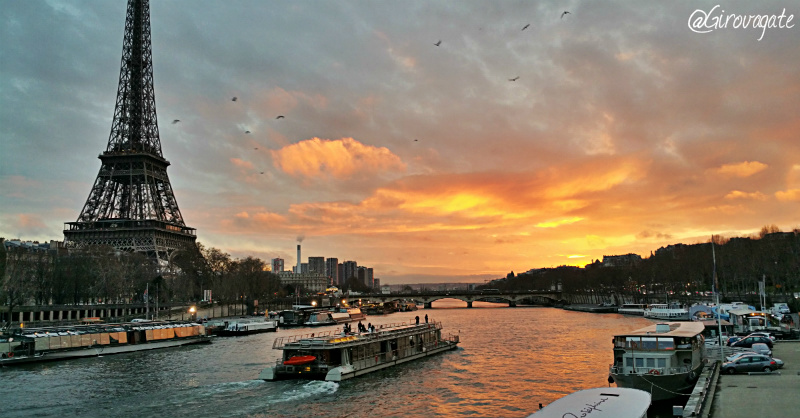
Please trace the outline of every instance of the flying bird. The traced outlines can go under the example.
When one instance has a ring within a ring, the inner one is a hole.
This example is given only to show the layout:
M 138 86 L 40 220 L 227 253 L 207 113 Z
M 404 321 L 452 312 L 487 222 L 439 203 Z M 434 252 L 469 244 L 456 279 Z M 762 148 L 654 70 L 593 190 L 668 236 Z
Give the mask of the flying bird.
M 275 118 L 277 119 L 281 119 L 285 117 L 282 115 L 280 115 Z
M 249 134 L 252 133 L 248 130 L 244 132 L 247 134 Z
M 510 79 L 508 80 L 510 81 L 517 81 L 520 77 L 518 76 Z
M 239 99 L 237 97 L 233 97 L 231 100 L 235 102 L 236 101 Z
M 566 11 L 564 11 L 561 16 L 561 19 L 563 19 L 563 18 L 566 14 L 570 14 L 570 12 Z
M 264 173 L 265 172 L 261 172 L 259 173 L 263 175 Z
M 255 147 L 254 150 L 258 150 L 258 147 Z
M 440 46 L 442 41 L 440 40 L 437 42 L 433 44 L 438 47 L 439 46 Z
M 180 122 L 180 120 L 178 119 L 176 119 L 172 121 L 172 124 L 176 124 Z
M 526 24 L 521 30 L 523 31 L 529 27 L 530 25 L 531 24 Z
M 418 142 L 418 139 L 414 139 L 414 142 Z

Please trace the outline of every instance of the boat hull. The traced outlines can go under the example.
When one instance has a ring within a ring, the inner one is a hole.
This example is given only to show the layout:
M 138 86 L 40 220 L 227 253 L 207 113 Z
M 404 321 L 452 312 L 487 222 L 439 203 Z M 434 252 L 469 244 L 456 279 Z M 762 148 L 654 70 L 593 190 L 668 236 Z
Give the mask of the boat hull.
M 610 373 L 617 387 L 643 390 L 650 393 L 653 401 L 657 401 L 671 399 L 683 395 L 689 394 L 695 385 L 704 365 L 701 364 L 692 370 L 687 372 L 664 375 L 640 374 L 620 374 Z
M 202 336 L 203 337 L 157 341 L 138 344 L 125 344 L 113 346 L 98 346 L 84 347 L 60 351 L 52 351 L 40 353 L 30 356 L 18 356 L 0 361 L 0 365 L 12 365 L 28 363 L 42 362 L 64 360 L 88 357 L 93 357 L 165 348 L 202 343 L 211 343 L 210 337 Z
M 325 380 L 338 382 L 373 372 L 407 362 L 413 361 L 447 351 L 457 349 L 456 343 L 446 342 L 439 347 L 424 351 L 424 352 L 399 359 L 375 364 L 371 366 L 356 369 L 353 365 L 341 366 L 332 369 L 325 375 Z

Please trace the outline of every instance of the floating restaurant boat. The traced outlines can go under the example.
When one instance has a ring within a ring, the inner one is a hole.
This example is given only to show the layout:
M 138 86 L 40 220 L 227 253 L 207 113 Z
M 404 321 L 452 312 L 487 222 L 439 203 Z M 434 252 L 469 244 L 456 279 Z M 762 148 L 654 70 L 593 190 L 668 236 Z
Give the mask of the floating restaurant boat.
M 259 318 L 245 318 L 228 320 L 224 328 L 218 331 L 218 335 L 223 336 L 233 336 L 248 335 L 267 332 L 273 332 L 277 331 L 277 321 L 267 319 L 263 317 Z
M 691 319 L 689 309 L 678 303 L 672 303 L 668 304 L 650 304 L 647 309 L 644 310 L 643 316 L 646 318 L 670 321 L 690 321 Z
M 334 331 L 296 336 L 279 337 L 274 341 L 273 348 L 283 350 L 283 357 L 274 365 L 266 368 L 260 373 L 259 378 L 265 380 L 296 379 L 309 379 L 333 381 L 341 381 L 399 364 L 420 359 L 446 351 L 456 349 L 460 338 L 456 335 L 443 336 L 441 323 L 433 322 L 422 324 L 398 324 L 384 325 L 372 332 L 350 334 Z
M 554 418 L 577 417 L 608 418 L 646 418 L 648 409 L 651 403 L 651 394 L 642 390 L 627 388 L 611 387 L 609 388 L 595 388 L 578 391 L 561 398 L 546 406 L 539 411 L 529 416 L 529 418 Z
M 705 362 L 704 324 L 700 322 L 672 322 L 655 324 L 629 333 L 616 335 L 613 340 L 614 363 L 610 367 L 610 376 L 618 387 L 638 389 L 650 392 L 653 401 L 663 400 L 673 398 L 691 390 L 698 378 Z
M 204 326 L 196 323 L 172 321 L 153 321 L 132 323 L 81 325 L 56 327 L 15 329 L 0 336 L 0 365 L 5 366 L 15 364 L 58 360 L 114 354 L 211 342 Z

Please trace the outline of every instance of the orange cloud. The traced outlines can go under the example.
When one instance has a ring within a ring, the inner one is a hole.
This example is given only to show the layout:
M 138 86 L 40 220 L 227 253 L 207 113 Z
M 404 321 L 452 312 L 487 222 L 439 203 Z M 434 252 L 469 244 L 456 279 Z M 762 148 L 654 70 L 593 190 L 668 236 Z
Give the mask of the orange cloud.
M 317 138 L 312 138 L 271 152 L 275 166 L 282 171 L 293 176 L 300 176 L 309 178 L 330 177 L 337 179 L 346 179 L 354 177 L 365 177 L 391 171 L 400 172 L 405 171 L 406 166 L 397 155 L 393 154 L 388 148 L 365 145 L 351 138 L 344 138 L 337 140 L 329 140 Z
M 725 197 L 727 199 L 743 199 L 762 200 L 766 200 L 767 196 L 760 192 L 754 192 L 750 193 L 744 192 L 737 190 L 735 190 L 728 193 Z
M 744 162 L 733 164 L 727 164 L 723 165 L 716 170 L 719 174 L 738 177 L 748 177 L 762 171 L 768 167 L 767 165 L 757 161 L 750 162 L 745 160 Z
M 230 160 L 236 167 L 248 169 L 253 169 L 254 167 L 252 163 L 238 158 L 231 158 Z
M 775 193 L 776 198 L 781 201 L 800 201 L 800 189 L 791 189 L 784 191 L 779 191 Z

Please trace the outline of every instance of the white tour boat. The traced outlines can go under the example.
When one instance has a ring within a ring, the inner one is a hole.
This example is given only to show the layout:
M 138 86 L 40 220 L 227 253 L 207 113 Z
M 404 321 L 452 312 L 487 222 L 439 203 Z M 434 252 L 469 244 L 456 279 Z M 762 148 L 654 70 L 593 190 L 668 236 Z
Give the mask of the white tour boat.
M 243 318 L 228 320 L 224 328 L 217 332 L 219 336 L 231 336 L 248 335 L 267 332 L 276 332 L 278 326 L 277 321 L 267 319 L 263 317 L 257 318 Z
M 446 351 L 456 349 L 460 338 L 456 335 L 442 336 L 442 324 L 438 323 L 382 325 L 373 332 L 347 334 L 337 331 L 327 331 L 297 336 L 291 336 L 276 338 L 273 344 L 274 349 L 283 350 L 282 358 L 259 374 L 259 378 L 265 380 L 294 379 L 312 379 L 332 381 L 341 381 L 399 364 L 420 359 Z
M 616 335 L 613 340 L 614 363 L 610 367 L 610 376 L 618 387 L 640 389 L 650 392 L 654 401 L 669 399 L 685 393 L 692 389 L 703 368 L 705 361 L 704 325 L 700 322 L 672 322 L 670 323 L 660 323 L 627 333 Z
M 691 319 L 689 309 L 682 305 L 677 303 L 672 303 L 668 304 L 650 304 L 644 311 L 643 317 L 653 319 L 671 321 L 690 321 Z
M 613 387 L 608 388 L 595 388 L 578 391 L 561 398 L 546 406 L 539 411 L 529 416 L 529 418 L 557 418 L 580 417 L 605 418 L 646 418 L 648 409 L 651 403 L 651 396 L 648 392 L 636 389 Z

